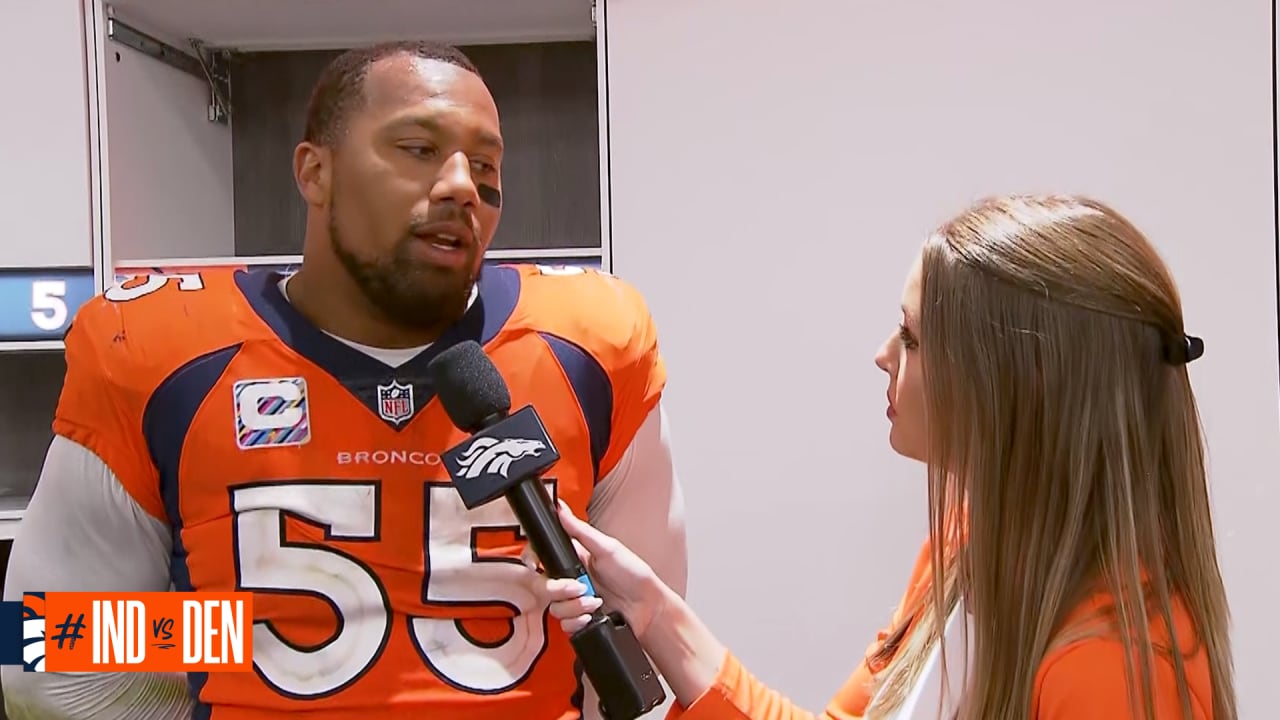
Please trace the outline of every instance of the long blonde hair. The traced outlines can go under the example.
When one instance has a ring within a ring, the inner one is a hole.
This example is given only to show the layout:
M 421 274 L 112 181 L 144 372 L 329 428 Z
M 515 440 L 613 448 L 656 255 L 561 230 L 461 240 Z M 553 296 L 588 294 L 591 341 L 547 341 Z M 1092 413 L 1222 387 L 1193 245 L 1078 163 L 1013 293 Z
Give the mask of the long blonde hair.
M 1065 625 L 1069 615 L 1098 591 L 1112 598 L 1101 631 L 1127 645 L 1125 670 L 1134 718 L 1153 718 L 1153 680 L 1157 655 L 1173 662 L 1184 719 L 1193 716 L 1182 648 L 1204 647 L 1211 675 L 1213 720 L 1236 720 L 1228 606 L 1216 556 L 1200 421 L 1185 363 L 1203 348 L 1188 345 L 1177 287 L 1153 247 L 1132 224 L 1101 202 L 1070 196 L 1009 196 L 984 200 L 942 226 L 923 247 L 919 335 L 929 432 L 928 466 L 933 585 L 913 611 L 914 631 L 904 621 L 882 654 L 889 665 L 877 676 L 881 690 L 866 717 L 879 717 L 901 703 L 961 596 L 971 616 L 973 635 L 965 640 L 973 655 L 964 677 L 960 720 L 1024 720 L 1031 716 L 1034 682 L 1042 660 L 1052 649 L 1097 630 Z M 1191 617 L 1195 638 L 1178 637 L 1172 614 L 1178 601 Z M 1152 619 L 1169 632 L 1167 647 L 1152 638 Z

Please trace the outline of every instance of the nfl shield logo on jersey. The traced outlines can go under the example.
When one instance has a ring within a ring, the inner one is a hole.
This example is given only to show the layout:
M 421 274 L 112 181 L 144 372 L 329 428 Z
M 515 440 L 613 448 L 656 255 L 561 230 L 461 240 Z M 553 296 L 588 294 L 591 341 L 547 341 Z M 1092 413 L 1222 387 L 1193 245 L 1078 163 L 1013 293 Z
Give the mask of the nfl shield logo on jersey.
M 414 409 L 412 385 L 402 384 L 393 379 L 389 385 L 377 385 L 379 415 L 386 421 L 398 424 L 413 415 Z

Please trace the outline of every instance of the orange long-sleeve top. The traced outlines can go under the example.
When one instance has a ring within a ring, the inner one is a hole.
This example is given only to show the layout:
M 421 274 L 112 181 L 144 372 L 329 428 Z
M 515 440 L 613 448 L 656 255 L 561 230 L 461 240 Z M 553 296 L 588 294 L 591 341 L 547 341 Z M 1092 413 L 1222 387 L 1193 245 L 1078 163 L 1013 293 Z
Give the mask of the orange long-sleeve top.
M 1124 647 L 1118 640 L 1106 637 L 1090 637 L 1058 647 L 1046 655 L 1038 671 L 1034 687 L 1032 720 L 1128 720 L 1132 717 L 1124 667 Z M 781 694 L 754 678 L 731 652 L 727 653 L 714 685 L 686 709 L 676 704 L 667 715 L 667 720 L 860 720 L 875 692 L 873 673 L 883 669 L 864 660 L 819 716 L 798 707 Z M 1190 691 L 1193 716 L 1186 720 L 1213 720 L 1211 686 L 1208 661 L 1202 644 L 1197 643 L 1192 621 L 1182 605 L 1175 602 L 1174 621 L 1185 654 L 1184 664 Z M 888 626 L 878 633 L 865 656 L 871 657 L 914 604 L 927 592 L 931 581 L 930 551 L 927 542 L 918 556 L 907 589 Z M 1153 690 L 1156 717 L 1181 718 L 1181 704 L 1172 661 L 1157 655 Z M 1088 599 L 1075 613 L 1083 615 L 1109 603 L 1109 597 L 1101 595 Z M 1169 636 L 1157 619 L 1152 624 L 1152 641 L 1168 643 Z

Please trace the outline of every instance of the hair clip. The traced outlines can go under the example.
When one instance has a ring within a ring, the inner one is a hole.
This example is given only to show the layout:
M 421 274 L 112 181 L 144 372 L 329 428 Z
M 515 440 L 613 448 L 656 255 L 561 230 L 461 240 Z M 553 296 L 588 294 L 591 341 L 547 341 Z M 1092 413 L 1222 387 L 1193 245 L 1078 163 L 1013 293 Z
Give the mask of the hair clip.
M 1204 353 L 1204 343 L 1201 338 L 1189 335 L 1183 335 L 1179 340 L 1166 344 L 1165 351 L 1165 362 L 1176 365 L 1189 363 L 1201 357 Z

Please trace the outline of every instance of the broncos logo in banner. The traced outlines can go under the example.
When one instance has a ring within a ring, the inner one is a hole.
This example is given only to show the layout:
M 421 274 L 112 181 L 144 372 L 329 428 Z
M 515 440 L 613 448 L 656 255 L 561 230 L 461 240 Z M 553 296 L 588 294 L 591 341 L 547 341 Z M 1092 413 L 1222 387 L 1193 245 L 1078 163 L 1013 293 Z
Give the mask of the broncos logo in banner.
M 44 593 L 23 593 L 23 648 L 24 670 L 30 672 L 45 672 L 46 641 L 46 605 Z

